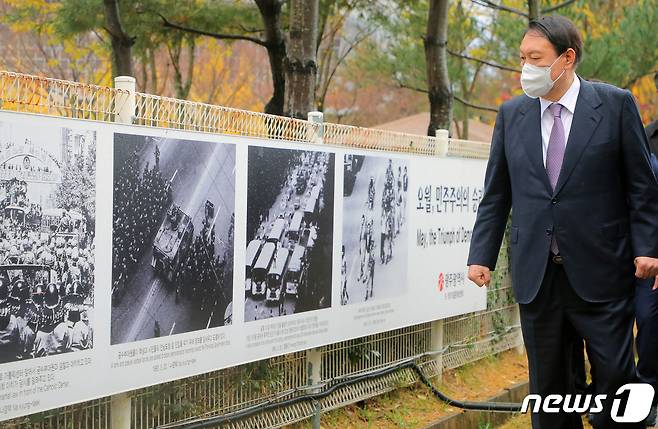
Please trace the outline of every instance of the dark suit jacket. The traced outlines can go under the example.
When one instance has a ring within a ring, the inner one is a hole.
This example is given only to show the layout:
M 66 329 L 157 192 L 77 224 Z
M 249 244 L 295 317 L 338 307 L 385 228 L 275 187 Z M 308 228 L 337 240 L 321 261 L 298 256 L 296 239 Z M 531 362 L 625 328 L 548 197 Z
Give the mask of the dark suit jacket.
M 510 239 L 513 289 L 518 303 L 530 303 L 537 294 L 544 275 L 548 259 L 551 236 L 555 235 L 569 281 L 580 297 L 591 302 L 610 301 L 630 296 L 634 282 L 634 258 L 638 256 L 658 257 L 658 185 L 651 169 L 648 143 L 634 99 L 630 92 L 607 84 L 591 82 L 581 79 L 581 86 L 575 109 L 562 168 L 555 192 L 551 188 L 543 163 L 540 112 L 540 101 L 523 95 L 504 103 L 498 112 L 485 179 L 484 195 L 479 207 L 467 265 L 478 264 L 494 269 L 509 212 L 512 207 L 512 219 Z
M 645 130 L 649 140 L 650 149 L 654 155 L 658 156 L 658 120 L 655 120 L 646 126 Z
M 650 156 L 651 163 L 654 174 L 658 179 L 658 157 L 657 159 L 654 153 L 651 153 Z

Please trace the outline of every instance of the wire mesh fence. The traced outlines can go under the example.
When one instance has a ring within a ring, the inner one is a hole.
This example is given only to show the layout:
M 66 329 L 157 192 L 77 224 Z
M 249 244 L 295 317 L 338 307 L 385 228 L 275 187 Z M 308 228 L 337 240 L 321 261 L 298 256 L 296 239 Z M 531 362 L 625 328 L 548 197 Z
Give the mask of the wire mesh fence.
M 428 376 L 519 346 L 521 341 L 517 309 L 511 291 L 507 247 L 503 247 L 492 283 L 489 288 L 487 309 L 446 319 L 439 325 L 429 322 L 328 345 L 315 349 L 320 355 L 319 379 L 311 381 L 308 352 L 300 352 L 230 368 L 130 392 L 131 428 L 137 429 L 173 427 L 182 422 L 230 413 L 265 402 L 281 400 L 303 394 L 311 388 L 326 387 L 343 378 L 372 371 L 436 349 L 437 326 L 442 329 L 441 353 L 438 359 L 428 356 L 421 359 L 420 365 Z M 317 144 L 318 136 L 322 136 L 324 144 L 388 151 L 433 155 L 439 153 L 440 142 L 437 138 L 328 123 L 317 123 L 135 92 L 134 124 Z M 81 119 L 113 122 L 130 92 L 123 90 L 0 71 L 0 109 Z M 257 414 L 223 426 L 233 428 L 274 428 L 310 417 L 318 410 L 327 411 L 383 393 L 416 380 L 412 370 L 401 371 L 341 388 L 317 403 L 304 402 Z M 2 429 L 103 429 L 111 427 L 111 398 L 108 397 L 0 423 Z M 447 156 L 485 159 L 488 155 L 489 143 L 450 139 L 442 153 Z

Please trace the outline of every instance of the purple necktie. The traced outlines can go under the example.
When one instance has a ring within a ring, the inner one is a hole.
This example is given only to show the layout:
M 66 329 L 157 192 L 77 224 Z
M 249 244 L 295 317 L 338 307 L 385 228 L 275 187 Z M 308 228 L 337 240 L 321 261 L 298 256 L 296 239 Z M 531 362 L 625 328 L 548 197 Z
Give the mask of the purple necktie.
M 546 157 L 546 171 L 553 191 L 555 191 L 563 161 L 566 145 L 564 127 L 561 118 L 562 105 L 558 103 L 554 103 L 549 106 L 550 111 L 554 118 L 554 122 L 551 130 Z M 555 254 L 559 253 L 557 244 L 554 233 L 551 240 L 551 251 Z

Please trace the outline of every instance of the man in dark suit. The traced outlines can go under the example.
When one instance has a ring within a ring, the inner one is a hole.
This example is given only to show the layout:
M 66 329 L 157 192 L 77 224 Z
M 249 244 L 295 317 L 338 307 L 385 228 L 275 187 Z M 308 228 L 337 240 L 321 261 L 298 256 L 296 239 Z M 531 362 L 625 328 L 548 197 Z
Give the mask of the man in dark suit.
M 652 279 L 638 281 L 635 287 L 634 302 L 637 331 L 636 336 L 637 363 L 636 370 L 637 377 L 640 382 L 651 384 L 658 393 L 658 334 L 658 292 Z M 592 386 L 587 386 L 586 378 L 585 359 L 582 341 L 576 341 L 573 358 L 576 390 L 579 393 L 590 392 Z M 645 128 L 649 141 L 650 159 L 654 175 L 658 177 L 658 133 L 658 120 L 654 120 Z M 656 394 L 649 414 L 645 420 L 645 424 L 652 427 L 657 425 L 657 412 L 658 396 Z M 654 76 L 654 82 L 658 94 L 658 71 Z
M 647 280 L 638 282 L 635 294 L 635 309 L 637 330 L 636 341 L 636 347 L 638 356 L 637 367 L 637 373 L 639 380 L 653 385 L 654 389 L 658 392 L 658 289 L 654 288 L 652 282 Z M 654 175 L 658 176 L 658 132 L 658 118 L 647 126 L 645 130 L 648 136 L 651 153 L 651 159 Z M 655 426 L 657 422 L 657 413 L 658 395 L 655 396 L 651 411 L 646 420 L 647 425 Z M 658 95 L 658 71 L 654 76 L 654 83 Z
M 582 39 L 574 24 L 563 16 L 547 16 L 530 23 L 520 47 L 522 69 L 521 84 L 526 94 L 512 99 L 499 107 L 485 180 L 485 189 L 474 228 L 468 262 L 470 279 L 479 286 L 488 285 L 495 265 L 510 209 L 512 213 L 510 236 L 513 290 L 520 307 L 522 331 L 528 356 L 531 392 L 543 395 L 572 393 L 574 389 L 572 362 L 574 342 L 585 338 L 594 371 L 596 393 L 608 394 L 604 411 L 593 415 L 595 429 L 619 427 L 610 417 L 611 400 L 619 386 L 635 380 L 632 340 L 634 276 L 645 279 L 658 275 L 658 184 L 652 173 L 647 140 L 635 102 L 630 92 L 606 84 L 589 82 L 578 77 L 574 72 L 582 53 Z M 579 414 L 562 412 L 556 414 L 540 413 L 532 415 L 533 429 L 582 428 Z M 641 422 L 623 427 L 645 427 Z
M 657 118 L 647 125 L 646 130 L 649 140 L 650 147 L 652 151 L 652 153 L 658 157 L 658 118 Z M 658 95 L 658 72 L 656 72 L 654 76 L 654 84 L 656 88 L 656 92 Z

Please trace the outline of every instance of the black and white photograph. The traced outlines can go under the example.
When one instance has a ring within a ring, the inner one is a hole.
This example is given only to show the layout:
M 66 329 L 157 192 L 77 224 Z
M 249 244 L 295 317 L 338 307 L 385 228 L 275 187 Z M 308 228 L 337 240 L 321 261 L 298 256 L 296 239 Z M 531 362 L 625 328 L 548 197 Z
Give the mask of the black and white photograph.
M 232 320 L 235 184 L 235 145 L 222 143 L 114 133 L 113 246 L 111 344 L 120 344 L 228 325 Z
M 245 265 L 245 321 L 259 320 L 331 307 L 332 261 L 334 210 L 334 189 L 335 155 L 331 153 L 250 146 L 248 153 L 247 237 Z
M 408 235 L 407 221 L 408 217 L 407 210 L 409 175 L 407 161 L 383 157 L 346 154 L 344 158 L 343 221 L 340 299 L 342 305 L 357 303 L 396 296 L 406 293 L 408 261 L 407 255 Z
M 0 122 L 0 364 L 10 362 L 91 349 L 93 341 L 96 168 L 96 131 L 76 129 L 55 126 L 29 126 L 18 123 Z

